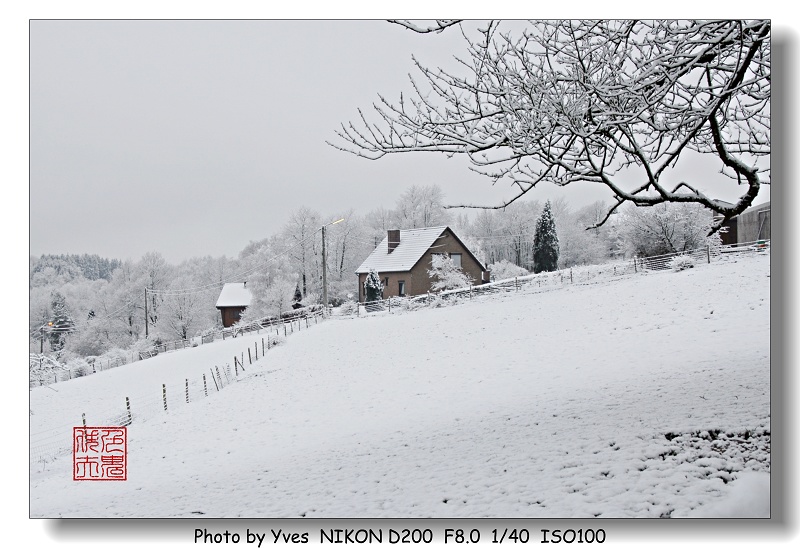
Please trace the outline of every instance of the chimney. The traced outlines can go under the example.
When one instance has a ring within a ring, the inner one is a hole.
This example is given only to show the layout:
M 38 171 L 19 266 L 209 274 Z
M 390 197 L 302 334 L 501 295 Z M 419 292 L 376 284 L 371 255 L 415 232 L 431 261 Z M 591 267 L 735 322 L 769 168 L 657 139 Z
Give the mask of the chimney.
M 388 253 L 392 253 L 395 248 L 400 244 L 400 229 L 396 230 L 388 230 Z

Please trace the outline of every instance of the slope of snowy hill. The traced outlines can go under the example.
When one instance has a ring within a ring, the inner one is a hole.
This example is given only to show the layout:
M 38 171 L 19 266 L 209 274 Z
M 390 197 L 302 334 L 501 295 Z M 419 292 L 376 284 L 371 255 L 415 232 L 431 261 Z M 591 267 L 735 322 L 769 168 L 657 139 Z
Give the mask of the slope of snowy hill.
M 148 399 L 157 408 L 164 383 L 173 398 L 169 407 L 138 416 L 128 428 L 128 480 L 123 482 L 73 482 L 71 454 L 31 464 L 31 516 L 43 517 L 649 517 L 769 515 L 770 426 L 769 253 L 753 255 L 683 271 L 640 274 L 541 293 L 523 291 L 421 310 L 332 319 L 294 334 L 268 352 L 222 390 L 206 397 L 194 389 L 189 405 L 180 399 L 182 384 L 260 344 L 264 333 L 177 352 L 73 381 L 31 390 L 31 444 L 79 424 L 83 412 L 91 424 L 124 411 L 124 397 Z

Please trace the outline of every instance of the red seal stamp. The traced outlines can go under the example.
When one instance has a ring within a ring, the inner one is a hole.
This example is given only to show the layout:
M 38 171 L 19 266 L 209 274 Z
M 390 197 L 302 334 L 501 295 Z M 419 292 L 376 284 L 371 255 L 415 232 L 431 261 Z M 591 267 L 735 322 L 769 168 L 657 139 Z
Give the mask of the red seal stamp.
M 111 427 L 73 427 L 73 481 L 125 481 L 127 477 L 127 429 L 123 426 Z

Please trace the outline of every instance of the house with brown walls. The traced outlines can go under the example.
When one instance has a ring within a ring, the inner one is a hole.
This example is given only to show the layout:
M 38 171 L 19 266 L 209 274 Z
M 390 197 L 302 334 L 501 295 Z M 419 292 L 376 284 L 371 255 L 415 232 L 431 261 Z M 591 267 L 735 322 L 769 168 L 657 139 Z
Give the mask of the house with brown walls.
M 246 282 L 225 283 L 216 303 L 216 308 L 221 312 L 223 327 L 230 327 L 240 319 L 243 312 L 251 304 L 252 295 L 250 291 L 246 286 Z
M 420 295 L 430 291 L 432 282 L 428 272 L 431 268 L 433 254 L 444 254 L 450 257 L 476 285 L 489 282 L 489 272 L 484 266 L 448 226 L 402 230 L 389 230 L 386 236 L 356 271 L 359 289 L 359 302 L 364 302 L 365 296 L 364 283 L 367 275 L 371 269 L 376 270 L 383 283 L 383 298 Z

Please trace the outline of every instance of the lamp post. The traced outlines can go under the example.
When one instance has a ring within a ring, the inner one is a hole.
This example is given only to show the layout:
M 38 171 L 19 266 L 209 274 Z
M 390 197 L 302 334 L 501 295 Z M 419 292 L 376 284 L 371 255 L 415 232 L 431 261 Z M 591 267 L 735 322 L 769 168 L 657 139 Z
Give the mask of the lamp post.
M 344 217 L 340 219 L 322 226 L 322 248 L 323 270 L 323 296 L 324 312 L 327 316 L 328 308 L 328 301 L 327 278 L 327 266 L 326 243 L 326 227 L 336 224 L 345 220 Z

